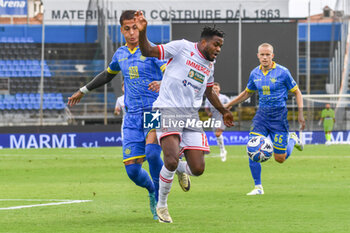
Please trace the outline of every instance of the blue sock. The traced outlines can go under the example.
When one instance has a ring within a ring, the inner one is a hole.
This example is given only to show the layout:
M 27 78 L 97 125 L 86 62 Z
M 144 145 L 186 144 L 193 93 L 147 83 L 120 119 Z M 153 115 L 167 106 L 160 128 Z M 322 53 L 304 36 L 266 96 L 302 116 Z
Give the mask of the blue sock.
M 249 160 L 249 165 L 252 176 L 254 180 L 255 185 L 261 185 L 261 164 L 257 162 L 255 162 L 250 159 Z
M 296 143 L 296 141 L 292 138 L 290 138 L 288 142 L 287 148 L 287 152 L 286 159 L 288 159 L 288 158 L 291 154 L 293 150 L 294 146 Z
M 149 193 L 151 193 L 155 192 L 155 188 L 153 183 L 147 172 L 143 169 L 141 164 L 131 164 L 125 166 L 126 171 L 130 179 L 137 185 L 141 187 L 143 187 L 147 189 Z
M 146 147 L 145 152 L 146 150 L 146 158 L 149 164 L 149 170 L 155 187 L 156 193 L 155 197 L 158 202 L 159 181 L 159 175 L 163 165 L 163 162 L 160 155 L 161 153 L 161 147 L 157 144 L 147 144 Z

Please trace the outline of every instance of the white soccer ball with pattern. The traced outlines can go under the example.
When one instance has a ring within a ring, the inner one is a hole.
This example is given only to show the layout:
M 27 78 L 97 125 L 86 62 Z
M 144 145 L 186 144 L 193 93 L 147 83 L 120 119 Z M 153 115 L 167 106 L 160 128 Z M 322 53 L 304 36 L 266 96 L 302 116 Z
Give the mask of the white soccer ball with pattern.
M 273 153 L 273 145 L 271 141 L 267 138 L 263 136 L 255 136 L 250 139 L 247 144 L 247 153 L 249 157 L 252 161 L 259 162 L 264 162 L 271 158 Z

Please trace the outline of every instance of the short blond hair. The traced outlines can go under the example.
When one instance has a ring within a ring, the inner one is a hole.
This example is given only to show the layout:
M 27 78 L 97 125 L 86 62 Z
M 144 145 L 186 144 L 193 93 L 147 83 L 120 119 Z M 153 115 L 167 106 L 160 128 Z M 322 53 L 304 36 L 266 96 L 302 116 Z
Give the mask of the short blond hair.
M 258 48 L 258 53 L 260 49 L 260 48 L 265 47 L 270 47 L 272 51 L 272 54 L 274 49 L 273 46 L 271 44 L 267 43 L 263 43 L 261 44 L 260 44 Z

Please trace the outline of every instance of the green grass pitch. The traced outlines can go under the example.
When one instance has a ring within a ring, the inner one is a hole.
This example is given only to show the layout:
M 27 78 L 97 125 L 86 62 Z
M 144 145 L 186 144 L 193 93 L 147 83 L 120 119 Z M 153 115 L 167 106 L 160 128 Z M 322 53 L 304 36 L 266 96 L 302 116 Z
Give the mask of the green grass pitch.
M 206 156 L 206 172 L 200 177 L 193 177 L 190 192 L 184 193 L 178 185 L 176 177 L 169 198 L 169 211 L 174 221 L 174 224 L 162 224 L 153 220 L 149 209 L 147 191 L 136 186 L 128 179 L 122 163 L 121 148 L 60 149 L 0 150 L 0 228 L 0 232 L 43 232 L 48 233 L 55 232 L 90 233 L 103 232 L 138 232 L 142 233 L 151 232 L 217 232 L 224 233 L 229 232 L 256 233 L 318 232 L 331 233 L 350 232 L 350 145 L 306 145 L 304 152 L 294 151 L 291 157 L 283 164 L 279 164 L 272 159 L 263 164 L 263 181 L 265 196 L 245 196 L 254 187 L 248 165 L 248 159 L 243 146 L 228 146 L 228 159 L 224 164 L 218 156 L 218 147 L 212 147 L 212 154 Z M 8 207 L 49 203 L 54 202 L 46 199 L 85 200 L 93 200 L 90 202 L 16 209 L 1 209 Z M 36 199 L 30 201 L 12 199 Z M 146 162 L 143 167 L 148 169 Z

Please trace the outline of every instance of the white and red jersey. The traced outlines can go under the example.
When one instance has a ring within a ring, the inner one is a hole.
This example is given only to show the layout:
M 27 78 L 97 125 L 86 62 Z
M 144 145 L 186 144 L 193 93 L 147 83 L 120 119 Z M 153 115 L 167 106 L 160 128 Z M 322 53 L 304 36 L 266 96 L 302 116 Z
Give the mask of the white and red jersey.
M 159 55 L 159 59 L 169 59 L 163 78 L 160 89 L 159 96 L 152 106 L 162 108 L 166 107 L 199 109 L 201 107 L 203 95 L 207 86 L 213 86 L 214 80 L 213 74 L 214 72 L 214 62 L 208 61 L 199 50 L 197 44 L 183 39 L 170 42 L 164 45 L 158 45 L 160 53 Z

